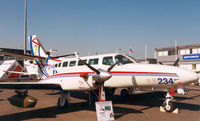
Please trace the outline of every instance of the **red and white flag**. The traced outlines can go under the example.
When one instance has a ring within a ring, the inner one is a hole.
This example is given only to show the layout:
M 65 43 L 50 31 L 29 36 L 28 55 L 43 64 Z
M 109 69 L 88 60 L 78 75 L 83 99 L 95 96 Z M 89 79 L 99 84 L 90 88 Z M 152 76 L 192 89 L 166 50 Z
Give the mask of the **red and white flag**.
M 129 50 L 130 53 L 133 53 L 133 49 L 131 47 Z

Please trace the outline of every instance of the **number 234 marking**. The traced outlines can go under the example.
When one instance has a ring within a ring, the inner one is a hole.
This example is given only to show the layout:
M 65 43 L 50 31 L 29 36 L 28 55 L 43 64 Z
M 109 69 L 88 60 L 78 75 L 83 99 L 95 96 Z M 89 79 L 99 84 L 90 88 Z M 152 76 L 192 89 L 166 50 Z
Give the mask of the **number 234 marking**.
M 158 84 L 173 84 L 174 83 L 173 78 L 168 79 L 166 78 L 158 78 L 157 80 L 159 81 Z

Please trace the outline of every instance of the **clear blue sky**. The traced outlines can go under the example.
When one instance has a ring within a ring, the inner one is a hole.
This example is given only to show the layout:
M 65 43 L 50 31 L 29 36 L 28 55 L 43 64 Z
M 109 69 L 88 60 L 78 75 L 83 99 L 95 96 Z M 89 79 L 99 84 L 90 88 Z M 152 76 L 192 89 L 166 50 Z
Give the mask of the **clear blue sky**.
M 80 55 L 87 55 L 87 53 L 93 54 L 97 51 L 100 53 L 115 52 L 116 48 L 121 48 L 123 52 L 128 53 L 130 45 L 134 50 L 134 56 L 138 58 L 144 57 L 144 45 L 147 44 L 148 48 L 148 57 L 153 57 L 154 51 L 155 48 L 172 46 L 174 45 L 174 40 L 178 40 L 179 45 L 193 44 L 200 43 L 200 0 L 28 0 L 28 34 L 36 34 L 47 50 L 51 48 L 59 50 L 59 54 L 67 54 L 76 51 L 80 53 Z M 23 49 L 24 31 L 24 0 L 0 0 L 0 47 L 19 48 Z

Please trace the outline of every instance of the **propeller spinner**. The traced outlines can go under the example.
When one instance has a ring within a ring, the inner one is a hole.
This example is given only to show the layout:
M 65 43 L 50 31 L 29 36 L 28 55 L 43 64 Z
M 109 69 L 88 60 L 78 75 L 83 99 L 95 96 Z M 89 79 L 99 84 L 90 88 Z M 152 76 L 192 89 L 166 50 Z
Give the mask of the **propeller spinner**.
M 102 69 L 96 69 L 81 59 L 80 59 L 76 53 L 74 54 L 77 55 L 78 59 L 83 63 L 89 68 L 96 73 L 93 77 L 93 79 L 97 82 L 99 89 L 99 98 L 98 96 L 99 101 L 103 101 L 105 100 L 104 87 L 104 82 L 111 78 L 112 76 L 109 72 L 111 71 L 118 62 L 117 62 L 109 67 L 107 70 L 108 71 L 106 71 Z

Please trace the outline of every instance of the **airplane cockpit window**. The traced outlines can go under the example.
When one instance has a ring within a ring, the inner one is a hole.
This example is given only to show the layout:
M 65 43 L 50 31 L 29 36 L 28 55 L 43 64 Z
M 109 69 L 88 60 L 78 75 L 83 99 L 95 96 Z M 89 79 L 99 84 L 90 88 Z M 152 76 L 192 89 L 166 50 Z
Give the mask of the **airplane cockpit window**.
M 133 63 L 133 61 L 132 61 L 128 58 L 122 55 L 116 55 L 115 58 L 116 62 L 121 62 L 119 63 L 124 64 Z
M 66 67 L 68 66 L 68 62 L 63 62 L 63 65 L 61 66 Z
M 76 61 L 70 61 L 69 66 L 72 67 L 70 66 L 75 66 L 76 65 Z
M 60 64 L 59 62 L 58 67 L 61 67 L 61 63 Z
M 58 64 L 55 64 L 55 67 L 58 67 Z
M 89 59 L 89 65 L 94 65 L 98 64 L 98 60 L 100 59 L 97 58 L 95 59 Z
M 81 66 L 85 64 L 83 62 L 79 60 L 78 62 L 78 66 Z M 87 60 L 84 60 L 82 61 L 87 62 Z
M 104 57 L 103 60 L 103 64 L 106 65 L 112 65 L 113 63 L 113 57 L 111 56 L 107 57 Z

